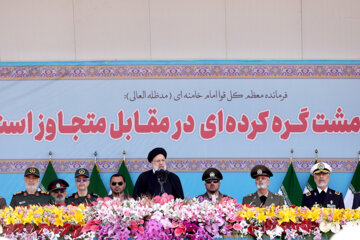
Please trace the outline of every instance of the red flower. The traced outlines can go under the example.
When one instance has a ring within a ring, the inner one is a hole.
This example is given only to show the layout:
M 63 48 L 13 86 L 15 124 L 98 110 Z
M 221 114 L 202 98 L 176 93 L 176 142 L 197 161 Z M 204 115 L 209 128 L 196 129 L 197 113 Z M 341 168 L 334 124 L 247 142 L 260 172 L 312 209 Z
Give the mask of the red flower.
M 186 228 L 184 224 L 179 224 L 179 226 L 175 229 L 175 233 L 174 231 L 176 237 L 180 237 L 181 235 L 186 233 Z
M 25 228 L 28 234 L 29 233 L 33 233 L 35 230 L 35 225 L 33 224 L 26 224 Z
M 80 224 L 75 224 L 77 225 L 72 226 L 71 237 L 73 238 L 77 238 L 82 232 L 82 228 Z

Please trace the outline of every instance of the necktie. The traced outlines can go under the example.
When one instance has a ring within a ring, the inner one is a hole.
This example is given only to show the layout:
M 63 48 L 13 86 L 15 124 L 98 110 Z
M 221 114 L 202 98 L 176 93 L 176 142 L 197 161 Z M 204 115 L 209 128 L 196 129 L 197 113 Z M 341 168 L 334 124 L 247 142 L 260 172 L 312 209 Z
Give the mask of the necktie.
M 265 196 L 260 196 L 261 204 L 262 207 L 265 203 L 267 198 L 266 196 Z
M 323 206 L 324 205 L 324 201 L 326 194 L 326 193 L 327 192 L 323 191 L 318 195 L 320 196 L 319 199 L 319 203 Z

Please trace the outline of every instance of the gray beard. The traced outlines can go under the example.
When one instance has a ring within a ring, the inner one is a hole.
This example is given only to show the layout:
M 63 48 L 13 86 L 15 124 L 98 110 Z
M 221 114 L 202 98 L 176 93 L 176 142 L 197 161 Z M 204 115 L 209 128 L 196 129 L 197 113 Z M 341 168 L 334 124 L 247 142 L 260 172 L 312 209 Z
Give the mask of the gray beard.
M 54 198 L 55 202 L 55 203 L 59 204 L 64 202 L 65 200 L 65 196 L 61 198 L 55 198 L 57 197 Z
M 26 190 L 29 192 L 33 192 L 37 190 L 38 186 L 26 186 Z
M 264 189 L 268 188 L 268 185 L 266 184 L 256 184 L 258 190 L 259 189 Z

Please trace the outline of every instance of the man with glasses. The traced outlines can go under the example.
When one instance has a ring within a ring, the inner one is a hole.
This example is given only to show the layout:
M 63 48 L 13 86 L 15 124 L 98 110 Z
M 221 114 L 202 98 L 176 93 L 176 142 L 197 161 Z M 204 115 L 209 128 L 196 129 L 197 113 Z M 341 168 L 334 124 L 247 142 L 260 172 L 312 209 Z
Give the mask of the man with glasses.
M 140 175 L 137 180 L 134 188 L 133 197 L 136 199 L 143 196 L 147 196 L 152 197 L 166 193 L 174 196 L 174 198 L 179 198 L 183 199 L 184 197 L 182 186 L 179 177 L 175 174 L 166 170 L 166 161 L 167 153 L 164 148 L 158 147 L 150 151 L 148 155 L 148 160 L 152 167 L 152 169 L 141 174 Z
M 12 207 L 20 206 L 39 205 L 51 204 L 51 199 L 48 193 L 43 191 L 37 191 L 38 187 L 40 183 L 40 173 L 38 169 L 34 167 L 31 167 L 26 169 L 24 176 L 24 181 L 26 190 L 18 193 L 15 193 L 12 198 L 10 205 Z
M 61 179 L 57 179 L 50 182 L 50 184 L 48 186 L 48 191 L 50 191 L 50 194 L 52 198 L 52 204 L 59 206 L 63 206 L 67 205 L 65 201 L 65 200 L 67 193 L 66 189 L 70 186 L 69 185 L 65 180 Z
M 128 195 L 125 195 L 124 191 L 126 187 L 126 182 L 124 177 L 120 174 L 115 174 L 111 176 L 110 181 L 110 185 L 111 193 L 108 197 L 112 198 L 113 199 L 127 200 L 130 198 Z
M 284 199 L 280 194 L 269 192 L 268 188 L 270 184 L 270 179 L 273 175 L 270 169 L 263 165 L 257 165 L 252 168 L 251 172 L 251 176 L 255 181 L 257 189 L 257 192 L 248 195 L 243 198 L 242 204 L 247 204 L 251 206 L 261 207 L 268 206 L 272 205 L 272 204 L 281 206 L 284 205 Z
M 207 200 L 208 201 L 212 201 L 214 202 L 219 201 L 223 198 L 227 197 L 230 198 L 228 196 L 223 194 L 219 192 L 220 184 L 221 186 L 220 180 L 224 179 L 221 173 L 218 169 L 214 168 L 209 168 L 203 173 L 202 178 L 202 180 L 206 182 L 205 183 L 206 193 L 203 194 L 196 197 L 200 202 Z
M 90 183 L 89 178 L 89 172 L 86 168 L 81 168 L 76 170 L 75 175 L 75 184 L 77 188 L 77 192 L 72 194 L 67 198 L 66 199 L 66 203 L 69 204 L 78 205 L 82 203 L 87 204 L 96 201 L 99 196 L 97 194 L 88 192 L 88 187 Z

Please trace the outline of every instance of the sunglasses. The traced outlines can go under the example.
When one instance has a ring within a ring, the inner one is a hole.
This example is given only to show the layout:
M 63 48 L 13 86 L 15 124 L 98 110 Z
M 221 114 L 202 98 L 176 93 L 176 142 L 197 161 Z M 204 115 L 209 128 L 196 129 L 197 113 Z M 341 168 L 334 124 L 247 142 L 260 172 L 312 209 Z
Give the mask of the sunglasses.
M 123 182 L 112 182 L 111 185 L 114 186 L 118 185 L 121 186 L 123 185 Z
M 208 180 L 204 181 L 208 184 L 213 183 L 217 183 L 220 181 L 218 179 L 214 179 L 212 180 Z
M 76 178 L 76 182 L 87 182 L 88 180 L 88 178 Z
M 56 189 L 58 190 L 54 190 L 51 192 L 58 193 L 64 193 L 65 191 L 65 189 Z

